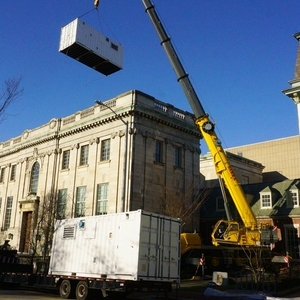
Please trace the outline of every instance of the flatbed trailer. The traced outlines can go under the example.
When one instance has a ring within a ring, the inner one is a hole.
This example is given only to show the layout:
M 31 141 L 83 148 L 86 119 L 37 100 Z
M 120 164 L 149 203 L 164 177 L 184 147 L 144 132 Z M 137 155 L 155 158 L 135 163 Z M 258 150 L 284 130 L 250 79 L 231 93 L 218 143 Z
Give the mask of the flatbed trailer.
M 134 292 L 151 291 L 169 293 L 172 289 L 172 285 L 180 283 L 180 220 L 140 210 L 123 213 L 67 219 L 57 221 L 53 241 L 48 274 L 37 274 L 22 272 L 1 272 L 0 277 L 0 285 L 15 284 L 35 288 L 57 289 L 62 299 L 72 299 L 85 300 L 91 296 L 116 298 L 121 299 Z

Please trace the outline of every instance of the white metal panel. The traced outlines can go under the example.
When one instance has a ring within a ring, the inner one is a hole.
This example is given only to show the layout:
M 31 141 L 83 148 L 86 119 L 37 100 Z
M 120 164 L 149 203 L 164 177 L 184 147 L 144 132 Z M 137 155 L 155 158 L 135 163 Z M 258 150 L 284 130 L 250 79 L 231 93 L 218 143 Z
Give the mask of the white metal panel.
M 62 220 L 57 222 L 53 242 L 52 252 L 50 261 L 49 274 L 55 275 L 78 276 L 99 278 L 104 277 L 112 279 L 137 280 L 150 280 L 179 281 L 180 245 L 180 221 L 173 219 L 139 210 L 131 212 L 78 218 Z
M 119 43 L 112 40 L 100 32 L 96 30 L 78 18 L 73 21 L 62 28 L 60 40 L 59 51 L 100 72 L 106 75 L 109 75 L 123 68 L 123 59 L 124 47 Z
M 172 218 L 154 214 L 146 214 L 142 220 L 141 231 L 141 242 L 139 273 L 140 277 L 146 276 L 147 279 L 159 278 L 162 280 L 175 281 L 179 280 L 180 258 L 180 241 L 177 239 L 180 238 L 180 221 Z

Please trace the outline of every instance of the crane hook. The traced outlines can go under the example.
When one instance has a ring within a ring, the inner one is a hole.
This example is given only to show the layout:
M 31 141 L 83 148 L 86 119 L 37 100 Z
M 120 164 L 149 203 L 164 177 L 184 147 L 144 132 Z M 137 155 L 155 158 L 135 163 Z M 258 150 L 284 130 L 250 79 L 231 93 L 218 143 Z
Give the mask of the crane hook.
M 94 3 L 94 5 L 97 9 L 99 5 L 99 0 L 95 0 Z

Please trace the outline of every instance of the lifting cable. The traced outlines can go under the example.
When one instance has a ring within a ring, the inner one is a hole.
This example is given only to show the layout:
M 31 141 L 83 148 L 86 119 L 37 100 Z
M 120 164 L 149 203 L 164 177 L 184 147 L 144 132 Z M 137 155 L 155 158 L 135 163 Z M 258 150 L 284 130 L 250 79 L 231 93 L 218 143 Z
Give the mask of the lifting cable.
M 100 0 L 95 0 L 94 3 L 94 8 L 80 16 L 78 17 L 80 18 L 88 14 L 94 10 L 98 10 L 98 5 L 99 7 Z
M 78 17 L 79 18 L 80 18 L 88 14 L 94 10 L 97 10 L 97 7 L 96 7 L 91 10 L 85 13 Z

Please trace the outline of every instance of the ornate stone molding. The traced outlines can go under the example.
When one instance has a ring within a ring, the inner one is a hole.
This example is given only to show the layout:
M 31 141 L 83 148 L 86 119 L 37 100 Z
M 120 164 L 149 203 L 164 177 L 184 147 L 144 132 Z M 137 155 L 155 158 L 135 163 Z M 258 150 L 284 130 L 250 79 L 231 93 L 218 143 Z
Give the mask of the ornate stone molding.
M 119 133 L 119 137 L 121 137 L 125 136 L 126 132 L 125 130 L 120 130 Z

